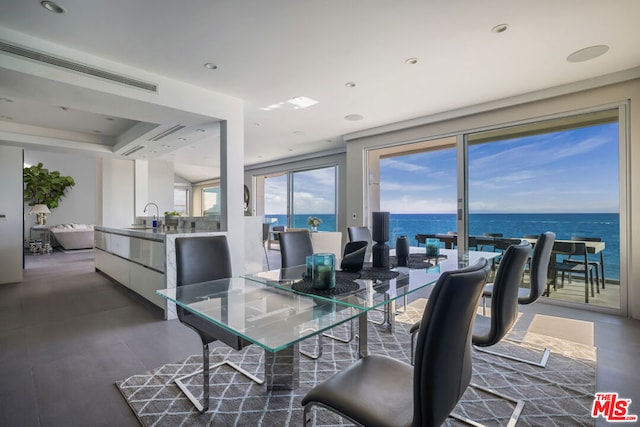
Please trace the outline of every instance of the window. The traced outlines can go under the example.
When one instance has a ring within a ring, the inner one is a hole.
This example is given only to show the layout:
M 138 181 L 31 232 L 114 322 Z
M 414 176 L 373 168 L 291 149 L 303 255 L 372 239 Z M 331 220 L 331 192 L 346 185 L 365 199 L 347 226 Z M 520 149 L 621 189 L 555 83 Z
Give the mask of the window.
M 179 187 L 174 189 L 174 210 L 178 212 L 182 216 L 189 216 L 189 192 L 188 188 L 183 188 Z
M 209 187 L 203 188 L 202 193 L 202 216 L 219 216 L 221 210 L 220 185 L 213 187 Z

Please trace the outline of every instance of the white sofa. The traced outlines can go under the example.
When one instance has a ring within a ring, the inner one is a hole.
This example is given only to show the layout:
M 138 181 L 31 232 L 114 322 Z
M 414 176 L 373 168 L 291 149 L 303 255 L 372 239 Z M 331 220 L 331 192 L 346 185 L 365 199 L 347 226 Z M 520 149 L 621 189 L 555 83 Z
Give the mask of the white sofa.
M 51 233 L 57 242 L 63 249 L 67 250 L 86 249 L 94 247 L 94 225 L 78 224 L 61 224 L 50 228 Z

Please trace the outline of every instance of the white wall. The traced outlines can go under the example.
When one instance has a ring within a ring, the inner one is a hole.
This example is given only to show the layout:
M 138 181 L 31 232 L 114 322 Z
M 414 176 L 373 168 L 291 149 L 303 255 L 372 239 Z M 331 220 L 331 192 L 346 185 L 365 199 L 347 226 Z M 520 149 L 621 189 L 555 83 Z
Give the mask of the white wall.
M 144 208 L 150 201 L 158 205 L 158 217 L 162 217 L 165 211 L 173 210 L 174 200 L 174 168 L 173 163 L 161 160 L 134 160 L 135 176 L 135 210 L 136 216 L 152 216 L 156 214 L 154 207 L 150 207 L 145 214 Z
M 51 226 L 63 223 L 95 224 L 96 218 L 96 176 L 95 172 L 96 166 L 96 156 L 42 151 L 24 149 L 24 163 L 31 165 L 36 165 L 41 162 L 50 171 L 58 171 L 64 176 L 71 176 L 75 182 L 75 186 L 68 188 L 58 207 L 51 210 L 51 214 L 47 214 L 47 220 L 46 224 Z M 28 215 L 30 207 L 25 202 L 25 235 L 28 235 L 29 228 L 36 223 L 36 215 Z
M 23 179 L 22 162 L 23 154 L 21 148 L 0 146 L 0 203 L 0 249 L 0 284 L 18 282 L 22 282 L 23 248 Z
M 98 200 L 98 216 L 96 224 L 109 227 L 125 227 L 129 226 L 133 223 L 135 214 L 134 205 L 134 162 L 130 160 L 125 160 L 106 158 L 99 159 L 98 177 L 99 181 L 97 184 L 102 193 L 101 200 Z
M 633 226 L 634 222 L 640 225 L 640 188 L 633 184 L 640 182 L 640 80 L 634 79 L 626 82 L 568 93 L 566 88 L 556 88 L 545 92 L 546 98 L 536 93 L 532 101 L 521 100 L 513 105 L 505 107 L 502 100 L 500 108 L 487 108 L 482 112 L 460 111 L 457 118 L 453 112 L 448 118 L 434 117 L 432 121 L 427 117 L 422 119 L 420 123 L 402 128 L 402 124 L 396 124 L 396 129 L 370 130 L 359 135 L 347 136 L 347 164 L 348 168 L 347 191 L 347 212 L 358 212 L 358 217 L 362 217 L 366 210 L 362 195 L 366 193 L 366 149 L 435 138 L 492 126 L 496 126 L 546 116 L 629 102 L 629 129 L 628 152 L 623 154 L 623 159 L 628 167 L 628 175 L 624 177 L 627 193 L 621 194 L 621 280 L 626 277 L 626 286 L 628 293 L 622 301 L 623 309 L 627 308 L 629 317 L 640 319 L 640 263 L 631 262 L 640 252 L 640 226 Z

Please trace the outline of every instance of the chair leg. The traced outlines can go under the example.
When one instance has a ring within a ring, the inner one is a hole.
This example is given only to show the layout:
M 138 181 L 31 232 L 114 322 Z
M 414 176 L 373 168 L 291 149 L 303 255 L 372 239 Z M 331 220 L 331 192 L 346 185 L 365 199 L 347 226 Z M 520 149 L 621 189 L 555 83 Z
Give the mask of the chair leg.
M 525 405 L 525 401 L 514 398 L 495 391 L 491 389 L 471 383 L 469 386 L 482 391 L 489 394 L 493 395 L 516 404 L 514 409 L 507 424 L 507 427 L 515 427 Z M 454 414 L 450 414 L 449 416 L 465 423 L 471 425 L 478 427 L 484 427 L 484 425 L 464 417 L 459 416 Z
M 300 354 L 309 358 L 313 360 L 315 360 L 321 357 L 323 353 L 323 334 L 318 334 L 317 337 L 317 352 L 315 355 L 311 353 L 301 350 L 299 350 Z
M 542 355 L 541 360 L 538 362 L 525 359 L 510 355 L 489 350 L 483 347 L 473 346 L 475 350 L 485 353 L 524 363 L 538 367 L 545 368 L 549 358 L 550 354 L 550 348 L 545 348 Z
M 259 385 L 264 384 L 264 379 L 260 379 L 232 362 L 225 360 L 210 367 L 209 358 L 209 344 L 203 344 L 203 369 L 199 370 L 187 375 L 174 379 L 175 383 L 199 412 L 203 413 L 207 411 L 209 406 L 209 385 L 210 369 L 218 367 L 222 365 L 226 365 L 234 369 Z M 185 379 L 195 376 L 201 373 L 203 374 L 203 405 L 198 400 L 189 390 L 187 386 L 184 382 Z
M 267 270 L 270 270 L 268 254 L 267 249 L 263 241 L 263 248 L 265 256 L 265 258 L 267 266 Z

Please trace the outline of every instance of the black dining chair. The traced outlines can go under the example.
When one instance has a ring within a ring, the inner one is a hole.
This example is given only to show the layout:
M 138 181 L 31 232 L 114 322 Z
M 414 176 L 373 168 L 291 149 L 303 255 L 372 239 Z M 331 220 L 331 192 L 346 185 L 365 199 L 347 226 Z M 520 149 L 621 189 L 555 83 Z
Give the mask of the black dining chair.
M 598 271 L 594 265 L 589 263 L 587 250 L 584 242 L 555 241 L 553 247 L 553 252 L 555 256 L 566 256 L 567 258 L 561 260 L 557 260 L 550 266 L 552 273 L 552 282 L 555 290 L 557 287 L 557 274 L 561 273 L 561 286 L 564 286 L 565 273 L 570 276 L 576 274 L 581 275 L 584 279 L 585 286 L 584 290 L 585 298 L 585 303 L 589 303 L 589 284 L 590 286 L 591 296 L 595 297 L 594 288 L 594 277 L 593 270 Z M 548 295 L 550 291 L 550 283 L 546 286 Z M 599 294 L 599 285 L 596 290 Z
M 251 343 L 220 327 L 177 305 L 177 315 L 181 323 L 195 331 L 201 339 L 203 352 L 203 369 L 181 377 L 175 380 L 176 384 L 199 411 L 201 413 L 208 411 L 209 401 L 209 370 L 224 365 L 231 367 L 259 384 L 265 382 L 252 374 L 230 361 L 226 360 L 209 367 L 209 344 L 218 340 L 235 349 L 240 350 Z M 175 239 L 176 260 L 176 286 L 180 287 L 192 284 L 228 278 L 232 276 L 231 260 L 226 236 L 206 236 L 204 237 L 181 237 Z M 188 389 L 185 380 L 201 373 L 203 374 L 203 400 L 202 404 Z M 214 284 L 216 291 L 223 292 L 227 283 Z
M 545 287 L 547 283 L 549 265 L 552 251 L 556 235 L 552 232 L 546 232 L 538 236 L 531 257 L 529 273 L 529 287 L 520 287 L 518 290 L 518 304 L 526 305 L 535 303 L 545 292 Z M 525 359 L 497 352 L 479 346 L 478 350 L 494 355 L 540 367 L 545 367 L 547 363 L 550 353 L 550 349 L 545 348 L 540 361 L 538 362 Z M 493 294 L 493 284 L 488 284 L 483 292 L 483 302 L 485 298 L 492 298 Z
M 267 244 L 269 240 L 270 232 L 270 224 L 268 223 L 263 223 L 262 226 L 262 244 L 266 262 L 267 266 L 267 269 L 270 270 L 269 261 L 267 250 Z
M 476 315 L 473 329 L 472 342 L 475 348 L 496 345 L 508 333 L 515 323 L 518 313 L 518 292 L 531 247 L 529 241 L 522 241 L 517 245 L 509 246 L 506 251 L 496 273 L 491 300 L 491 317 Z M 472 383 L 472 387 L 514 403 L 515 407 L 511 419 L 516 422 L 524 406 L 524 401 Z M 413 348 L 414 336 L 419 333 L 422 327 L 421 322 L 416 322 L 409 331 L 412 335 L 411 345 Z M 473 424 L 474 422 L 465 418 L 456 417 L 465 422 Z
M 490 265 L 484 258 L 477 263 L 470 268 L 442 273 L 431 293 L 421 321 L 423 325 L 418 334 L 414 366 L 385 355 L 369 355 L 359 360 L 309 391 L 301 401 L 304 407 L 303 422 L 305 426 L 310 422 L 311 411 L 316 405 L 333 411 L 357 425 L 384 427 L 439 426 L 444 422 L 456 405 L 470 383 L 472 373 L 471 336 L 477 303 L 488 276 Z
M 598 262 L 598 260 L 594 260 L 588 257 L 588 261 L 591 266 L 595 268 L 596 274 L 596 280 L 600 276 L 602 283 L 602 289 L 605 289 L 605 272 L 604 255 L 603 251 L 599 251 L 600 258 Z M 602 242 L 602 238 L 598 237 L 576 236 L 572 236 L 571 240 L 575 241 L 592 242 Z M 567 261 L 573 261 L 573 258 L 568 258 Z M 582 260 L 575 260 L 581 264 Z M 598 275 L 598 268 L 601 271 Z
M 314 251 L 310 235 L 306 229 L 301 231 L 289 231 L 281 232 L 279 236 L 281 259 L 281 268 L 286 268 L 301 265 L 305 265 L 307 256 L 313 255 Z

